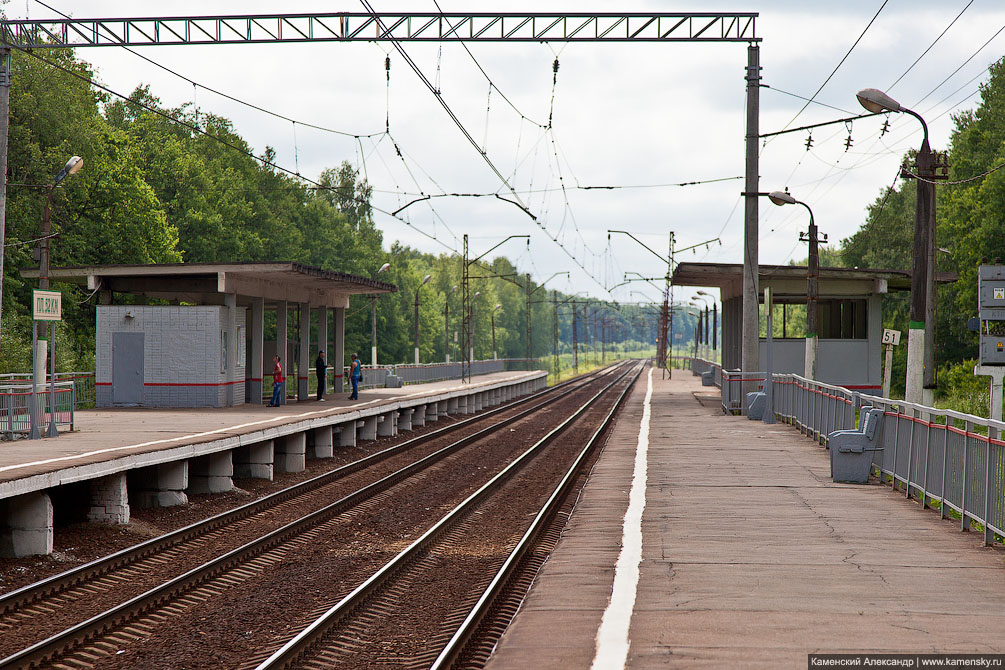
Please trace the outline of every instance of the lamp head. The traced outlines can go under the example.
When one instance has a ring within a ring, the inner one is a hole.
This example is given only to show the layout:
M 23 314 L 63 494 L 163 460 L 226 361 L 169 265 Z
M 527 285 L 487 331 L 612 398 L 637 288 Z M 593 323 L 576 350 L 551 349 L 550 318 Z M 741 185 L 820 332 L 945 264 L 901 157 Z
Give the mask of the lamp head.
M 457 285 L 453 285 L 449 292 L 449 293 L 453 293 L 456 292 L 457 288 L 458 288 Z
M 480 296 L 480 291 L 475 293 L 473 297 L 476 298 Z
M 795 204 L 797 203 L 796 199 L 787 192 L 783 191 L 773 191 L 768 194 L 769 201 L 778 206 L 789 204 Z
M 873 88 L 867 88 L 858 92 L 856 96 L 861 105 L 868 111 L 875 113 L 879 113 L 887 111 L 894 112 L 899 112 L 903 110 L 900 104 L 895 100 L 880 90 Z
M 423 279 L 420 285 L 424 285 L 428 283 L 431 280 L 432 276 L 431 274 L 427 274 Z
M 390 268 L 390 263 L 384 263 L 379 269 L 376 274 L 380 274 L 386 271 Z
M 502 308 L 502 305 L 500 304 L 496 304 L 493 311 L 496 311 Z
M 56 176 L 54 181 L 54 185 L 58 184 L 68 176 L 76 173 L 83 167 L 83 160 L 80 156 L 72 156 Z

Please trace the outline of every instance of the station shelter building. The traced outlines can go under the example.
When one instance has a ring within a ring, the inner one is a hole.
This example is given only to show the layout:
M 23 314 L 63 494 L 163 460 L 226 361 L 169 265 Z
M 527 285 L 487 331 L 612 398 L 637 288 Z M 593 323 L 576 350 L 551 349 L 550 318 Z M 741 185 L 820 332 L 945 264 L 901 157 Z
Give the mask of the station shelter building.
M 889 292 L 910 290 L 911 274 L 905 271 L 832 267 L 820 267 L 818 278 L 818 314 L 817 381 L 877 394 L 882 388 L 882 299 Z M 792 305 L 807 305 L 807 267 L 791 265 L 760 265 L 758 281 L 762 331 L 764 320 L 764 288 L 770 287 L 774 308 L 773 372 L 804 375 L 805 351 L 804 331 L 793 335 L 786 320 Z M 685 263 L 678 264 L 671 280 L 673 285 L 700 288 L 717 288 L 720 293 L 722 309 L 721 366 L 727 370 L 740 370 L 741 364 L 743 267 L 739 264 Z M 767 341 L 762 335 L 759 345 L 759 369 L 764 367 Z M 941 273 L 935 278 L 941 283 L 955 280 L 953 276 Z
M 293 380 L 292 356 L 280 354 L 288 383 L 297 383 L 297 398 L 307 399 L 308 372 L 319 349 L 325 350 L 336 390 L 343 388 L 345 311 L 353 294 L 373 295 L 398 291 L 394 284 L 291 262 L 251 262 L 81 266 L 52 268 L 49 276 L 52 281 L 78 283 L 100 295 L 96 318 L 96 406 L 195 407 L 224 407 L 263 401 L 263 378 L 271 381 L 272 353 L 296 351 L 298 376 Z M 265 313 L 270 309 L 276 313 L 276 339 L 265 342 Z M 169 304 L 115 304 L 115 294 L 138 295 L 143 303 L 155 299 Z M 299 346 L 290 346 L 288 336 L 290 308 L 298 320 Z M 20 274 L 27 278 L 38 277 L 38 269 L 26 269 Z M 311 344 L 312 326 L 318 342 Z

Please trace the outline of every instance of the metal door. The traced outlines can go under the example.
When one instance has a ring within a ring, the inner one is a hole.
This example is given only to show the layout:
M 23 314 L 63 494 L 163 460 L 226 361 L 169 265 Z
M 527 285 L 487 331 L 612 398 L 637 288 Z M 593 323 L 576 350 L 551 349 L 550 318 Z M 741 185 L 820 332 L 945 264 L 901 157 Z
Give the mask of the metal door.
M 117 405 L 137 405 L 143 403 L 144 379 L 144 334 L 128 332 L 113 332 L 112 353 L 112 404 Z

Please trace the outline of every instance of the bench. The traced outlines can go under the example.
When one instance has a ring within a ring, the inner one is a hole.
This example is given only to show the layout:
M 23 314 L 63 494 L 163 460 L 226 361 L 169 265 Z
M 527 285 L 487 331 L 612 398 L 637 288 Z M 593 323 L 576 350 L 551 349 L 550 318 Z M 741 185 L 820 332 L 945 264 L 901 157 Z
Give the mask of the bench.
M 832 479 L 836 482 L 857 483 L 867 483 L 872 466 L 873 452 L 882 451 L 883 447 L 878 446 L 884 415 L 884 410 L 865 406 L 860 411 L 860 427 L 856 430 L 834 431 L 828 435 L 828 443 L 830 454 Z

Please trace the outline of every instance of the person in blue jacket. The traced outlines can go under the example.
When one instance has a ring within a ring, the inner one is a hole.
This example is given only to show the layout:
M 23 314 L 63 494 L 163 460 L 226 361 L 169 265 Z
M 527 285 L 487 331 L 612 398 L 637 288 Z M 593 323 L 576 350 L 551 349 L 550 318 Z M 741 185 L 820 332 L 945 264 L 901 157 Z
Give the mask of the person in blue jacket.
M 352 392 L 348 399 L 353 400 L 358 399 L 358 386 L 362 376 L 361 366 L 357 356 L 354 352 L 351 356 L 351 361 L 349 375 L 352 386 Z

